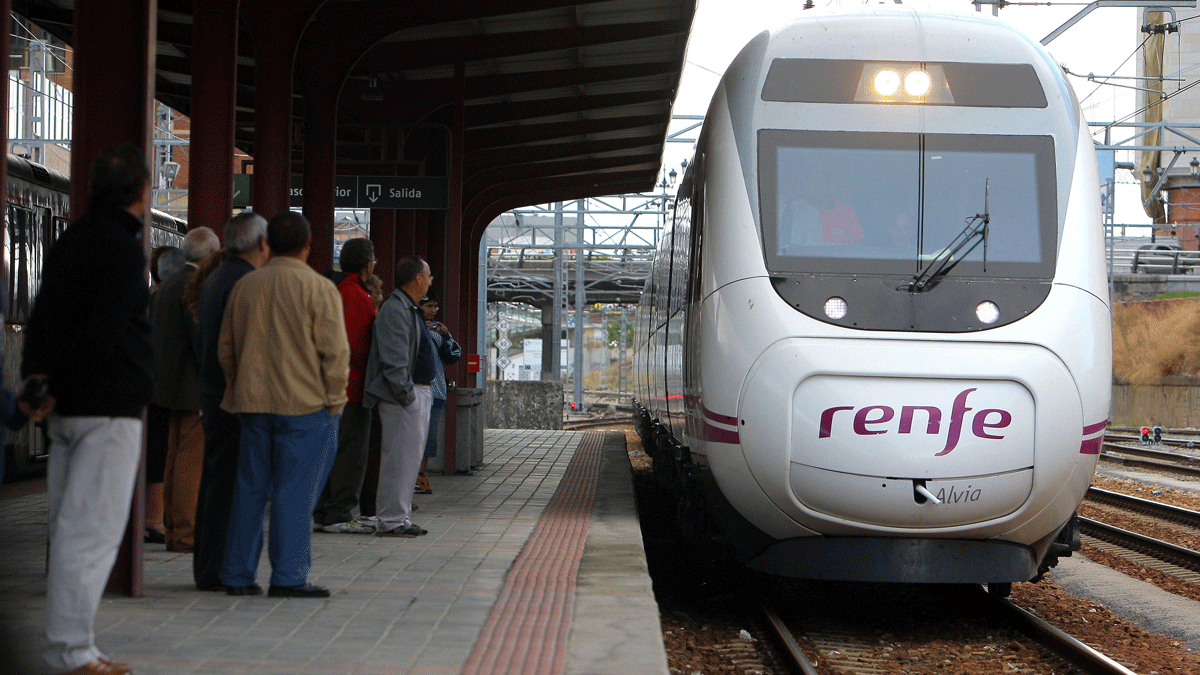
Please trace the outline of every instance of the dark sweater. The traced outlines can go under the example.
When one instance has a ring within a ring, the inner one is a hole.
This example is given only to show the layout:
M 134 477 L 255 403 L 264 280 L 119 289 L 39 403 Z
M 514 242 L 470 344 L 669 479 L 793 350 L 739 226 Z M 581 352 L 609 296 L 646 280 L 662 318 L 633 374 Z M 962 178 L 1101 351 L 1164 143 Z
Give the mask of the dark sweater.
M 218 340 L 226 303 L 234 285 L 245 275 L 255 269 L 251 263 L 238 256 L 230 256 L 205 281 L 200 295 L 198 308 L 199 320 L 197 337 L 199 356 L 200 381 L 199 386 L 201 406 L 207 408 L 218 408 L 226 389 L 226 380 L 218 358 Z
M 147 309 L 149 296 L 142 245 L 142 222 L 120 207 L 93 203 L 53 244 L 43 268 L 41 285 L 25 333 L 22 375 L 48 374 L 50 391 L 57 399 L 56 413 L 74 416 L 140 417 L 153 392 L 153 351 Z

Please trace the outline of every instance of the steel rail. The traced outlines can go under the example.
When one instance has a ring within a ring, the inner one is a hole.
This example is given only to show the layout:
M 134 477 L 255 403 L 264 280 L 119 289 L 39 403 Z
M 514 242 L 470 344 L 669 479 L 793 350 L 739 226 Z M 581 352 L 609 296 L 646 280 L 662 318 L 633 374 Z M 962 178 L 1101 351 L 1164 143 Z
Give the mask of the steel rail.
M 1150 500 L 1092 487 L 1087 490 L 1086 497 L 1094 501 L 1153 516 L 1162 519 L 1183 524 L 1200 529 L 1200 512 Z
M 805 675 L 819 675 L 815 668 L 807 658 L 793 635 L 776 612 L 772 610 L 765 600 L 760 600 L 760 608 L 766 618 L 768 626 L 778 639 L 792 665 Z
M 1087 518 L 1079 517 L 1080 528 L 1081 532 L 1110 543 L 1115 544 L 1189 570 L 1200 572 L 1200 552 L 1189 549 L 1157 539 L 1125 530 Z
M 1112 449 L 1117 452 L 1135 456 L 1180 464 L 1197 463 L 1200 458 L 1190 455 L 1158 450 L 1142 446 L 1133 446 L 1104 442 L 1101 447 Z
M 1100 453 L 1099 458 L 1104 461 L 1136 468 L 1146 468 L 1175 473 L 1192 477 L 1200 477 L 1200 467 L 1190 466 L 1178 463 L 1172 463 L 1134 457 L 1119 456 L 1106 451 Z M 1130 449 L 1119 446 L 1112 446 L 1123 453 Z
M 1095 675 L 1136 675 L 1134 672 L 1035 615 L 1017 606 L 1008 600 L 991 596 L 980 588 L 980 593 L 989 598 L 997 610 L 1031 637 L 1052 648 L 1057 653 L 1086 672 Z
M 1179 436 L 1200 436 L 1200 429 L 1173 429 L 1163 428 L 1163 435 L 1167 434 Z M 1107 428 L 1109 432 L 1128 433 L 1136 436 L 1140 433 L 1141 427 L 1123 427 L 1111 426 Z
M 632 425 L 633 421 L 631 417 L 616 418 L 597 420 L 563 421 L 563 430 L 580 430 L 584 429 L 626 425 Z
M 1002 598 L 989 594 L 981 587 L 977 587 L 980 594 L 984 596 L 980 603 L 991 603 L 990 606 L 1001 619 L 1013 626 L 1034 641 L 1048 648 L 1089 675 L 1137 675 L 1130 670 L 1110 658 L 1031 613 Z M 765 599 L 760 599 L 760 607 L 767 620 L 768 627 L 776 636 L 784 648 L 788 658 L 798 671 L 808 675 L 817 675 L 817 671 L 806 657 L 792 633 Z
M 1200 443 L 1200 439 L 1172 438 L 1168 438 L 1164 436 L 1157 445 L 1172 447 L 1191 448 L 1200 448 L 1196 443 Z M 1115 434 L 1106 434 L 1105 440 L 1109 442 L 1116 442 L 1141 443 L 1140 435 L 1136 434 L 1129 435 Z

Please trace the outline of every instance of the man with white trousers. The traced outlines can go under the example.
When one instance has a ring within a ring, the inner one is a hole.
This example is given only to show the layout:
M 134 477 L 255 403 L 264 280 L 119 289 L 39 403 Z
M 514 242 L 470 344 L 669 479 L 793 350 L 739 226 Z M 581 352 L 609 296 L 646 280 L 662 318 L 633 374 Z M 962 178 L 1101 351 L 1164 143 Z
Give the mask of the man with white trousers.
M 47 475 L 49 534 L 44 662 L 49 672 L 76 675 L 124 675 L 131 668 L 108 660 L 95 645 L 94 619 L 126 527 L 141 450 L 143 410 L 153 395 L 153 351 L 147 309 L 149 298 L 142 241 L 149 174 L 143 150 L 127 143 L 100 152 L 91 169 L 87 209 L 59 238 L 47 255 L 41 287 L 26 330 L 22 369 L 25 376 L 45 376 L 49 393 L 37 413 L 55 408 L 49 419 L 50 448 Z M 26 411 L 40 402 L 25 400 Z
M 382 429 L 381 457 L 376 509 L 377 525 L 376 536 L 409 538 L 427 534 L 426 530 L 411 522 L 412 498 L 428 434 L 432 399 L 431 384 L 436 374 L 434 361 L 437 355 L 418 303 L 432 285 L 432 277 L 428 264 L 417 255 L 401 258 L 395 268 L 396 288 L 381 307 L 374 326 L 374 335 L 366 371 L 363 407 L 378 407 Z

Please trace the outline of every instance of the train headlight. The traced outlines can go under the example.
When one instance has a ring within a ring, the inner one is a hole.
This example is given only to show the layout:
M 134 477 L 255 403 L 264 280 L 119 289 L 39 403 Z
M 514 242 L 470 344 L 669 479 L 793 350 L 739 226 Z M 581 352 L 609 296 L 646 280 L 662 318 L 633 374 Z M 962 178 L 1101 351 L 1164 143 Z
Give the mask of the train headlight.
M 848 310 L 848 306 L 846 302 L 843 298 L 835 296 L 828 299 L 824 305 L 824 313 L 831 319 L 838 320 L 844 318 L 847 314 Z
M 928 93 L 932 83 L 931 79 L 928 73 L 923 70 L 914 70 L 905 76 L 904 84 L 906 93 L 912 96 L 923 96 Z
M 895 71 L 886 69 L 878 72 L 875 76 L 873 81 L 876 92 L 882 96 L 891 96 L 897 92 L 901 82 L 900 77 Z
M 994 323 L 998 320 L 1000 315 L 998 306 L 993 301 L 983 301 L 977 305 L 975 313 L 978 319 L 985 324 L 990 324 Z
M 939 105 L 954 105 L 954 99 L 942 64 L 915 62 L 864 62 L 854 100 L 855 102 Z

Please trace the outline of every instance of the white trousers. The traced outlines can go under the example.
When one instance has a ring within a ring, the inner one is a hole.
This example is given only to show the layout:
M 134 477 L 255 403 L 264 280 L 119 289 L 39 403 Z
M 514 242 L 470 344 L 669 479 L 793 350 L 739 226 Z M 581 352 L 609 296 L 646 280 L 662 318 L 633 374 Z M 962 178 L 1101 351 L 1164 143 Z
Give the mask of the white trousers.
M 129 417 L 49 416 L 50 449 L 47 472 L 49 547 L 44 663 L 51 672 L 70 671 L 102 656 L 94 641 L 94 619 L 128 522 L 136 473 L 141 454 L 142 420 Z
M 415 399 L 408 407 L 384 402 L 378 404 L 382 430 L 380 466 L 376 505 L 376 515 L 379 521 L 378 530 L 387 531 L 411 524 L 411 509 L 413 493 L 429 431 L 430 414 L 433 398 L 430 386 L 416 384 L 414 388 Z

